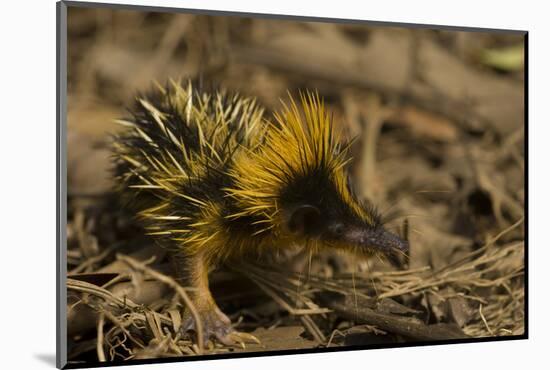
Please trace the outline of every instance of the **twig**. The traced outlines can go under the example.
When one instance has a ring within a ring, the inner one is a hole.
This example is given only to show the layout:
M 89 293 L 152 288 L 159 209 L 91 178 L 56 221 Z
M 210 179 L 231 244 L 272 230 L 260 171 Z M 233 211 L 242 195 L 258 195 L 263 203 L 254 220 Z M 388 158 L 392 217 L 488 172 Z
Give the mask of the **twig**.
M 326 297 L 326 304 L 331 308 L 341 315 L 351 320 L 376 326 L 383 330 L 406 336 L 410 338 L 421 340 L 431 340 L 460 339 L 468 337 L 457 327 L 449 325 L 427 325 L 416 319 L 380 312 L 367 308 L 361 303 L 357 309 L 350 309 L 353 305 L 350 295 L 344 298 L 340 297 L 340 300 L 331 294 L 330 297 Z
M 326 343 L 326 338 L 325 336 L 309 315 L 303 315 L 299 317 L 304 326 L 315 339 L 317 342 L 322 343 L 320 344 Z
M 110 312 L 106 310 L 102 312 L 107 319 L 108 319 L 126 335 L 128 339 L 129 339 L 139 347 L 144 349 L 144 345 L 139 341 L 132 336 L 130 332 L 126 329 L 126 325 L 125 325 L 114 315 Z M 143 321 L 145 321 L 145 317 L 143 317 Z
M 69 275 L 76 274 L 81 272 L 85 270 L 89 267 L 94 265 L 95 264 L 102 261 L 105 258 L 111 253 L 113 249 L 111 248 L 107 248 L 99 254 L 88 258 L 78 266 L 69 272 Z
M 104 335 L 103 331 L 104 323 L 104 317 L 105 319 L 104 313 L 100 313 L 98 318 L 97 329 L 97 342 L 96 349 L 99 363 L 100 362 L 105 362 L 106 360 L 105 354 L 104 351 Z
M 186 305 L 195 321 L 195 326 L 196 326 L 199 354 L 203 354 L 203 346 L 204 342 L 203 335 L 204 337 L 201 319 L 195 307 L 184 289 L 172 278 L 156 271 L 147 266 L 143 263 L 136 260 L 128 256 L 117 254 L 117 259 L 126 263 L 135 269 L 142 272 L 167 285 L 176 291 Z
M 480 304 L 479 309 L 479 313 L 482 320 L 488 332 L 493 336 L 494 336 L 494 334 L 492 330 L 490 328 L 484 315 L 483 316 L 482 308 L 482 304 Z
M 377 198 L 375 195 L 376 186 L 372 186 L 376 183 L 376 164 L 377 162 L 376 153 L 378 146 L 378 140 L 383 124 L 390 116 L 394 114 L 393 110 L 389 107 L 383 105 L 379 96 L 374 94 L 369 94 L 366 100 L 366 106 L 361 111 L 363 115 L 367 118 L 367 125 L 363 135 L 363 151 L 361 157 L 361 188 L 364 189 L 364 197 L 372 200 Z
M 329 348 L 332 343 L 333 340 L 335 335 L 337 334 L 341 336 L 345 337 L 345 334 L 340 331 L 341 330 L 335 329 L 331 334 L 329 339 L 326 345 L 327 348 Z

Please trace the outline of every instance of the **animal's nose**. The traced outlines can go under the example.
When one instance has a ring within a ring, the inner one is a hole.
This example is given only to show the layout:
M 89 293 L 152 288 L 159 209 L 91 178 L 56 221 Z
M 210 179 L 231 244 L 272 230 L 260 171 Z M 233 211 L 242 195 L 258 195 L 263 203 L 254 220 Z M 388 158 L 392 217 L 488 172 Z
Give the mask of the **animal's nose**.
M 390 252 L 393 250 L 396 250 L 405 253 L 409 253 L 409 242 L 386 230 L 382 230 L 379 235 L 377 239 L 378 239 L 378 246 L 387 251 Z

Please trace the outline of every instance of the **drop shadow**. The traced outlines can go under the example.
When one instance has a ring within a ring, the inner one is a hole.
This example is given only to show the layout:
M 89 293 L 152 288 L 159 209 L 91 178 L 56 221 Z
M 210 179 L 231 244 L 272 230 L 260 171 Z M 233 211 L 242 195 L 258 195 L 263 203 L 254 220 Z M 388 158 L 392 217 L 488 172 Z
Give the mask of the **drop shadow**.
M 34 357 L 39 360 L 46 364 L 51 366 L 55 368 L 56 366 L 56 355 L 54 354 L 48 353 L 50 354 L 34 354 Z

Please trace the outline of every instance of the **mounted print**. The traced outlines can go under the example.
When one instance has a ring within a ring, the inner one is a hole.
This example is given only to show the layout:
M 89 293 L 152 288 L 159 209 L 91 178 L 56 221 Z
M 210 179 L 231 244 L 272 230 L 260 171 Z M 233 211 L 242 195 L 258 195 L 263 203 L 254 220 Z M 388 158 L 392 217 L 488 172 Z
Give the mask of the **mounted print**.
M 58 367 L 73 368 L 381 348 L 458 343 L 527 338 L 526 295 L 526 64 L 527 32 L 315 18 L 74 2 L 58 2 Z

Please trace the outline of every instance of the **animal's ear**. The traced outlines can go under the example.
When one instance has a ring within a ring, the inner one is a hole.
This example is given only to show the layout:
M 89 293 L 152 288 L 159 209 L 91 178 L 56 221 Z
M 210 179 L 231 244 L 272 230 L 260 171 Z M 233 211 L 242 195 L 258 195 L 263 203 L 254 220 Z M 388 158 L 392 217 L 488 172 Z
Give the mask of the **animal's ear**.
M 321 214 L 320 210 L 316 207 L 311 205 L 300 205 L 293 210 L 288 219 L 288 228 L 292 233 L 306 235 L 314 235 L 320 233 L 321 229 L 322 221 Z

